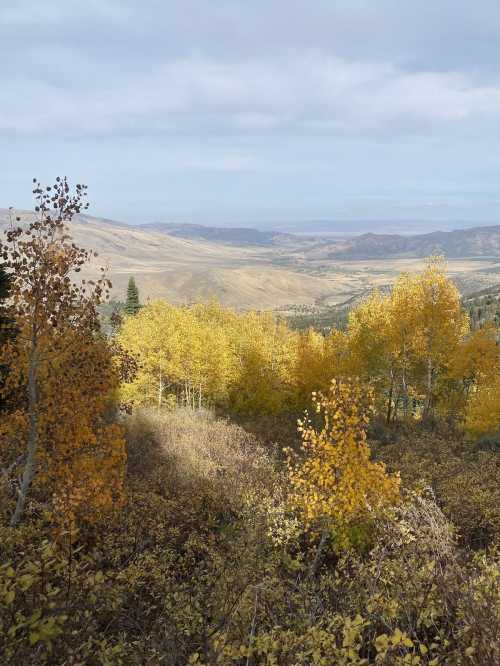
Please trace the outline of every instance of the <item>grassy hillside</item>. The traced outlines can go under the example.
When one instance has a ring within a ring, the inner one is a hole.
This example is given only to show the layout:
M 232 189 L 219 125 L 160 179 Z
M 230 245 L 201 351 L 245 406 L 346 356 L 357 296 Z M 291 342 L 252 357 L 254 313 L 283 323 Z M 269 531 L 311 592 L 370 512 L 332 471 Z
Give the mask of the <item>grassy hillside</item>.
M 85 271 L 85 278 L 96 278 L 101 265 L 106 266 L 113 284 L 113 297 L 122 299 L 130 274 L 135 277 L 143 299 L 161 297 L 177 303 L 216 299 L 225 305 L 245 309 L 282 309 L 289 304 L 311 307 L 327 307 L 341 303 L 374 287 L 385 287 L 402 270 L 419 271 L 425 260 L 421 258 L 436 250 L 447 252 L 448 245 L 430 246 L 423 236 L 412 239 L 371 235 L 334 241 L 250 230 L 223 230 L 207 227 L 153 225 L 142 227 L 135 227 L 85 215 L 76 215 L 70 226 L 71 235 L 79 245 L 90 248 L 99 254 Z M 455 249 L 450 253 L 449 270 L 461 290 L 466 293 L 500 283 L 496 243 L 496 227 L 491 229 L 454 232 L 444 236 Z M 0 208 L 0 228 L 8 227 L 8 211 Z M 21 218 L 26 223 L 34 218 L 33 213 L 20 211 Z M 402 242 L 406 249 L 402 252 L 395 252 Z M 477 251 L 477 238 L 481 239 L 481 252 Z

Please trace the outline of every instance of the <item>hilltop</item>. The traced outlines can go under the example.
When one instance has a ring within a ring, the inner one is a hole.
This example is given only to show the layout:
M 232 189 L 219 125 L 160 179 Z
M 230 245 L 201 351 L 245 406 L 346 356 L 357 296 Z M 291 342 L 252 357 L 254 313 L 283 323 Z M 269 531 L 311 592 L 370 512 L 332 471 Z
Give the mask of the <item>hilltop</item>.
M 383 234 L 367 233 L 353 238 L 346 242 L 333 242 L 330 257 L 354 258 L 403 257 L 421 257 L 433 254 L 442 254 L 449 258 L 478 257 L 500 257 L 500 225 L 477 227 L 446 232 L 440 231 L 410 236 L 391 234 Z

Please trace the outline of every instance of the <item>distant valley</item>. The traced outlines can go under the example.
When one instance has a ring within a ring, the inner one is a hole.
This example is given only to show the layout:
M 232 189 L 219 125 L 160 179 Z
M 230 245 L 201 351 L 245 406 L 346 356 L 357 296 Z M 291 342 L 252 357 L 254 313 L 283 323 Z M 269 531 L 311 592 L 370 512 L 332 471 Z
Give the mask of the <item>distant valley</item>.
M 199 225 L 157 223 L 133 226 L 102 218 L 80 215 L 71 222 L 70 231 L 76 243 L 95 250 L 100 254 L 87 271 L 88 278 L 97 275 L 100 266 L 105 266 L 113 283 L 113 297 L 122 298 L 130 274 L 135 276 L 143 299 L 162 297 L 176 303 L 215 299 L 230 307 L 285 310 L 297 305 L 318 308 L 327 307 L 360 297 L 370 289 L 388 285 L 399 272 L 418 270 L 429 254 L 443 254 L 448 258 L 449 271 L 462 292 L 466 294 L 500 284 L 500 225 L 406 236 L 393 234 L 364 234 L 350 237 L 306 236 L 247 228 L 206 227 Z M 0 209 L 0 228 L 9 225 L 9 210 Z M 34 212 L 16 211 L 24 223 L 33 218 Z

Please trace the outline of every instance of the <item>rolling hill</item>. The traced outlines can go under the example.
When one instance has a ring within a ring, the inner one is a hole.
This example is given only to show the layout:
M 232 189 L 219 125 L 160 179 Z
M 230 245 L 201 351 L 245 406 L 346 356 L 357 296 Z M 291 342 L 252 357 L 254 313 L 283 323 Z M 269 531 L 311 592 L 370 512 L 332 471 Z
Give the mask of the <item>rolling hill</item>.
M 189 224 L 155 223 L 141 224 L 141 228 L 169 235 L 175 237 L 197 240 L 205 240 L 217 243 L 240 246 L 274 246 L 291 242 L 296 242 L 297 237 L 292 234 L 269 231 L 265 231 L 249 228 L 214 227 L 201 225 Z
M 334 243 L 329 256 L 346 259 L 361 258 L 413 257 L 423 257 L 435 254 L 444 254 L 447 258 L 480 257 L 500 257 L 500 225 L 443 232 L 439 231 L 411 236 L 367 233 L 339 243 Z
M 327 307 L 358 297 L 375 286 L 384 287 L 402 270 L 419 270 L 426 256 L 439 252 L 448 256 L 450 272 L 464 294 L 500 284 L 500 226 L 411 236 L 365 234 L 357 237 L 336 239 L 267 232 L 250 229 L 231 229 L 193 225 L 170 225 L 156 224 L 132 226 L 107 219 L 78 214 L 70 225 L 70 233 L 77 244 L 96 250 L 99 255 L 87 270 L 84 277 L 93 277 L 98 274 L 100 266 L 105 266 L 113 283 L 113 297 L 122 298 L 129 276 L 134 274 L 143 298 L 163 297 L 176 303 L 215 299 L 235 308 L 284 309 L 294 304 L 321 307 Z M 0 228 L 8 228 L 9 210 L 0 209 Z M 34 212 L 17 211 L 23 224 L 34 218 Z

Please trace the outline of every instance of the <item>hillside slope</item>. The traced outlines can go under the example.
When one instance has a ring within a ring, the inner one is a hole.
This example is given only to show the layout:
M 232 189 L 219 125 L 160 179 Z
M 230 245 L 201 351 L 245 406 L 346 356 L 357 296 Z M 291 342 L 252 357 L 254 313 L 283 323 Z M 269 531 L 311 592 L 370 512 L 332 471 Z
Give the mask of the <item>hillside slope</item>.
M 500 257 L 500 225 L 445 232 L 440 231 L 412 236 L 367 233 L 353 238 L 318 244 L 310 250 L 310 255 L 317 259 L 321 258 L 356 259 L 367 259 L 397 257 L 425 257 L 434 254 L 443 254 L 448 258 L 481 257 Z
M 248 309 L 282 309 L 292 304 L 325 307 L 361 295 L 374 286 L 385 287 L 402 270 L 419 270 L 425 256 L 440 251 L 449 255 L 450 272 L 463 292 L 467 293 L 500 284 L 500 227 L 488 227 L 448 233 L 442 232 L 413 237 L 366 235 L 347 239 L 313 238 L 244 229 L 228 229 L 183 225 L 156 225 L 132 226 L 107 219 L 78 214 L 70 225 L 70 232 L 77 244 L 97 251 L 99 255 L 87 270 L 85 276 L 94 277 L 99 274 L 100 265 L 106 267 L 113 284 L 113 296 L 122 299 L 130 274 L 135 276 L 143 299 L 163 297 L 175 303 L 191 302 L 197 300 L 217 299 L 227 306 Z M 0 229 L 9 227 L 9 210 L 0 208 Z M 34 218 L 34 212 L 17 211 L 23 225 Z
M 150 223 L 141 225 L 141 228 L 181 238 L 199 240 L 206 240 L 217 243 L 240 246 L 273 246 L 283 244 L 290 242 L 297 242 L 298 237 L 292 234 L 280 233 L 273 231 L 265 231 L 249 228 L 214 227 L 201 225 L 189 224 Z

